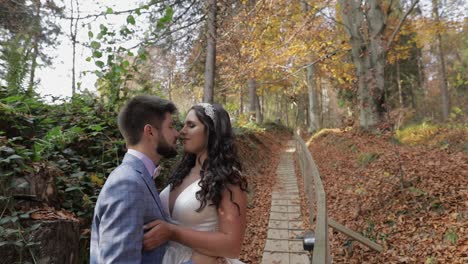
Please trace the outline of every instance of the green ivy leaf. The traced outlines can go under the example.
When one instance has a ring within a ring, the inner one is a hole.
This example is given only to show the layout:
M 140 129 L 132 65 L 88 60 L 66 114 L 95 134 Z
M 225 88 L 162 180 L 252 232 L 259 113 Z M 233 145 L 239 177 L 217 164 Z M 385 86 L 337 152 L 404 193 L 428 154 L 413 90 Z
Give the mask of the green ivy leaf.
M 27 213 L 21 214 L 20 214 L 19 218 L 22 219 L 29 219 L 30 218 L 30 214 L 28 211 Z
M 94 35 L 92 31 L 88 31 L 88 36 L 89 38 L 93 38 Z
M 93 53 L 93 57 L 97 58 L 101 58 L 102 56 L 102 52 L 98 51 L 94 51 Z
M 109 7 L 108 9 L 107 7 L 106 14 L 113 14 L 113 9 Z
M 14 245 L 20 248 L 23 248 L 24 247 L 24 243 L 21 241 L 17 241 L 13 242 Z
M 15 187 L 19 189 L 24 189 L 28 188 L 30 184 L 28 183 L 30 182 L 24 182 L 20 184 Z
M 159 20 L 163 23 L 167 23 L 171 21 L 173 17 L 173 12 L 174 14 L 173 8 L 171 6 L 167 6 L 166 8 L 164 17 L 163 17 Z
M 120 66 L 116 65 L 115 68 L 115 72 L 117 73 L 121 73 L 124 69 Z
M 100 43 L 96 41 L 92 41 L 90 45 L 92 49 L 98 49 L 102 46 L 101 45 Z
M 71 187 L 69 187 L 65 189 L 65 192 L 69 192 L 77 190 L 81 190 L 81 187 L 75 186 Z
M 57 126 L 53 128 L 48 131 L 46 136 L 45 139 L 48 140 L 53 138 L 56 137 L 60 136 L 62 133 L 62 128 L 61 126 Z
M 120 34 L 123 36 L 127 36 L 132 32 L 125 26 L 120 29 Z
M 82 133 L 83 133 L 83 129 L 82 128 L 77 126 L 73 126 L 73 127 L 69 129 L 70 132 L 79 134 Z M 86 112 L 88 112 L 87 110 Z
M 100 29 L 101 33 L 105 35 L 106 34 L 107 34 L 108 29 L 105 25 L 101 24 L 100 25 Z
M 28 228 L 30 230 L 28 231 L 33 231 L 37 229 L 41 226 L 41 223 L 37 223 L 33 225 Z
M 6 158 L 9 160 L 23 160 L 23 157 L 20 156 L 16 154 L 14 154 Z
M 99 76 L 97 77 L 102 78 L 103 77 L 103 73 L 101 71 L 97 70 L 94 71 L 94 72 L 96 76 Z
M 104 62 L 99 60 L 95 62 L 95 65 L 99 67 L 99 68 L 103 68 L 104 66 Z
M 11 221 L 11 217 L 10 216 L 6 216 L 0 219 L 0 225 L 2 225 Z
M 114 55 L 108 55 L 107 58 L 107 63 L 110 64 L 112 63 L 114 59 Z
M 127 22 L 128 23 L 134 25 L 135 25 L 135 20 L 133 16 L 134 15 L 128 15 L 126 20 Z
M 163 29 L 165 25 L 171 21 L 173 17 L 173 12 L 174 14 L 172 7 L 168 6 L 167 6 L 165 11 L 165 15 L 161 18 L 158 20 L 157 24 L 157 28 L 159 29 Z
M 83 177 L 86 173 L 83 171 L 79 171 L 77 172 L 76 172 L 72 174 L 71 173 L 71 177 L 78 178 Z
M 104 130 L 104 126 L 103 128 L 102 126 L 98 124 L 96 125 L 92 125 L 88 127 L 90 129 L 94 131 L 100 131 Z

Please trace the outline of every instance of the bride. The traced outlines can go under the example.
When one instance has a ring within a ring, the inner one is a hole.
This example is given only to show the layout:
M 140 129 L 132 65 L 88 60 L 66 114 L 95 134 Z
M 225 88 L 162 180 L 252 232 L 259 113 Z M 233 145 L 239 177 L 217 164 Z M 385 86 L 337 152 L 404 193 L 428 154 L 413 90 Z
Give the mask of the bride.
M 144 248 L 149 251 L 165 243 L 161 237 L 171 237 L 163 260 L 163 264 L 200 263 L 214 263 L 225 262 L 233 264 L 243 263 L 235 258 L 239 256 L 246 226 L 247 184 L 246 178 L 241 174 L 241 167 L 234 144 L 234 138 L 228 113 L 218 104 L 201 103 L 192 107 L 187 115 L 184 127 L 180 132 L 183 142 L 185 155 L 179 163 L 169 180 L 169 185 L 161 192 L 160 197 L 165 210 L 172 220 L 172 224 L 159 220 L 151 222 L 145 228 L 150 230 L 144 235 Z

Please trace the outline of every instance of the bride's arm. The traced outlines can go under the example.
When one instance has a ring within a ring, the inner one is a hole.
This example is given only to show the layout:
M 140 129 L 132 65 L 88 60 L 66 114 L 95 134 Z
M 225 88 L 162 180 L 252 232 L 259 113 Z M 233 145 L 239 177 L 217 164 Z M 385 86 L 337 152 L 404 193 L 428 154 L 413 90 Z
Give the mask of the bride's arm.
M 156 233 L 161 229 L 169 229 L 171 240 L 178 242 L 187 246 L 194 250 L 206 255 L 233 258 L 237 258 L 240 253 L 246 226 L 246 212 L 247 200 L 246 193 L 237 186 L 228 186 L 232 193 L 232 200 L 230 191 L 226 189 L 222 194 L 222 199 L 218 208 L 219 228 L 218 232 L 212 232 L 196 231 L 191 229 L 169 224 L 159 221 L 152 222 L 148 227 L 157 226 L 145 234 L 144 239 L 144 243 L 145 249 L 151 249 L 160 244 L 157 240 L 158 235 Z

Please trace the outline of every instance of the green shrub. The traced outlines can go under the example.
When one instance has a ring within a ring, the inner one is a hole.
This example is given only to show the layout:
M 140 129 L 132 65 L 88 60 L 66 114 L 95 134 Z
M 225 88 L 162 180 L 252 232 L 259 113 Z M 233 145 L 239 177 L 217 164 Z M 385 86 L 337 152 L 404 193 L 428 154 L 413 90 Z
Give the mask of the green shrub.
M 424 123 L 416 125 L 409 126 L 400 130 L 396 131 L 395 137 L 396 137 L 398 141 L 404 144 L 409 145 L 416 145 L 424 143 L 431 139 L 440 129 L 439 126 L 434 125 L 424 122 Z

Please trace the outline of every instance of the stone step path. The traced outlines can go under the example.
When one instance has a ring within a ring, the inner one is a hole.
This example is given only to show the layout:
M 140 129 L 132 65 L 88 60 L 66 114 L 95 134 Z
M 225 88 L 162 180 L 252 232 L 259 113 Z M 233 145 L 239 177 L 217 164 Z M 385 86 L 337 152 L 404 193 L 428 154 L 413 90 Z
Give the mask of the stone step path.
M 277 177 L 277 182 L 273 189 L 267 239 L 262 259 L 262 264 L 301 264 L 310 263 L 308 252 L 303 250 L 302 239 L 304 228 L 301 218 L 300 203 L 299 194 L 295 172 L 293 157 L 295 150 L 295 144 L 292 140 L 288 142 L 288 147 L 281 155 L 279 164 L 276 171 Z

